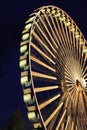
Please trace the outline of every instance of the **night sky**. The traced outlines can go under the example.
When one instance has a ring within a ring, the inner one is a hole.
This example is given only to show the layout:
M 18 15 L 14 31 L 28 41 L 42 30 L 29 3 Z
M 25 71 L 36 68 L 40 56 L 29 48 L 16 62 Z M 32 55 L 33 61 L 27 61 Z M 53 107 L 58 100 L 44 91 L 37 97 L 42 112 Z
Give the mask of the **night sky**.
M 20 77 L 19 58 L 19 50 L 21 38 L 22 34 L 21 36 L 22 29 L 23 31 L 25 21 L 28 19 L 29 14 L 33 12 L 33 10 L 45 5 L 54 5 L 61 8 L 62 9 L 71 16 L 71 18 L 75 21 L 77 25 L 80 29 L 87 40 L 87 5 L 86 0 L 54 0 L 54 2 L 48 1 L 46 0 L 46 2 L 40 2 L 33 0 L 16 0 L 12 1 L 8 0 L 9 1 L 3 0 L 4 1 L 0 2 L 0 130 L 7 125 L 11 115 L 13 111 L 17 108 L 19 108 L 23 116 L 26 121 L 27 126 L 28 130 L 32 130 L 32 125 L 30 121 L 28 125 L 27 116 L 27 110 L 25 105 L 23 101 L 22 90 L 20 83 Z

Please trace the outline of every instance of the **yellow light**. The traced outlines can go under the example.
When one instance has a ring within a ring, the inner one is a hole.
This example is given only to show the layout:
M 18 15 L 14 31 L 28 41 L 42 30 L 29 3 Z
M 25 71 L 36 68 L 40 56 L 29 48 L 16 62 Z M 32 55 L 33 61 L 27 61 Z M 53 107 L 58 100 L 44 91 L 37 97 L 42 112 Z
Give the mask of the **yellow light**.
M 27 24 L 27 26 L 26 24 L 25 29 L 29 30 L 31 27 L 31 23 Z
M 32 18 L 29 18 L 28 22 L 32 22 L 34 19 L 34 17 L 30 17 Z
M 29 38 L 29 34 L 27 33 L 22 36 L 22 40 L 25 40 Z
M 22 53 L 26 51 L 27 49 L 27 45 L 23 45 L 25 46 L 20 47 L 20 52 Z
M 66 24 L 64 25 L 69 26 L 71 23 L 69 21 L 64 23 Z
M 81 81 L 82 86 L 85 87 L 86 87 L 86 82 L 84 78 L 82 78 Z
M 21 84 L 26 84 L 24 83 L 28 82 L 28 76 L 23 76 L 25 77 L 21 77 Z
M 27 63 L 26 59 L 21 61 L 20 62 L 20 66 L 21 68 L 25 66 Z
M 45 10 L 45 9 L 43 9 L 42 11 L 44 14 Z
M 51 9 L 47 8 L 47 12 L 50 12 L 50 10 Z
M 75 28 L 73 27 L 70 29 L 73 33 L 75 30 Z
M 33 21 L 34 17 L 35 17 L 36 13 L 32 13 L 31 15 L 28 15 L 32 18 L 30 18 L 25 22 L 26 24 Z M 31 16 L 32 16 L 33 17 L 31 17 Z
M 61 16 L 63 17 L 59 17 L 59 20 L 64 21 L 66 19 L 65 16 Z
M 34 120 L 36 117 L 36 113 L 34 112 L 29 112 L 28 115 L 29 120 Z
M 26 102 L 26 103 L 30 101 L 31 99 L 31 94 L 26 94 L 25 96 L 24 94 L 23 100 L 24 98 L 24 102 Z
M 58 12 L 58 13 L 54 15 L 57 17 L 61 15 L 62 14 Z
M 81 36 L 78 34 L 74 37 L 79 38 Z
M 53 10 L 51 12 L 52 14 L 56 14 L 54 13 L 57 11 Z
M 85 42 L 85 40 L 84 39 L 80 39 L 80 44 L 84 44 Z
M 87 47 L 84 46 L 83 49 L 83 53 L 87 53 Z
M 33 124 L 33 125 L 35 129 L 39 127 L 41 128 L 41 123 L 37 123 Z

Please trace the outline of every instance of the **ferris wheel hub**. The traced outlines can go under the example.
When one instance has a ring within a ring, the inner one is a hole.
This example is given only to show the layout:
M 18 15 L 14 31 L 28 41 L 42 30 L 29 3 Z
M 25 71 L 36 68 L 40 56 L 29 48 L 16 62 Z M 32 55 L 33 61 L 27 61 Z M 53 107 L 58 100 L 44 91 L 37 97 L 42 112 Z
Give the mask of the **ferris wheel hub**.
M 82 83 L 77 79 L 76 81 L 77 91 L 81 92 L 82 90 Z

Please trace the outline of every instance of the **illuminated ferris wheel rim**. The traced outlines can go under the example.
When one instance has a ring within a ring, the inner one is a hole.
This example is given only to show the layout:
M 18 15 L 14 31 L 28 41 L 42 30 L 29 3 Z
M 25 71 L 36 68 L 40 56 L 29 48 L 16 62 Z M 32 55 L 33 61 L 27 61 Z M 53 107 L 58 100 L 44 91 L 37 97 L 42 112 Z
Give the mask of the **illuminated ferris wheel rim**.
M 69 25 L 70 24 L 71 24 L 70 22 L 72 22 L 72 24 L 73 25 L 76 27 L 77 31 L 78 32 L 79 32 L 81 37 L 82 37 L 83 40 L 84 38 L 84 44 L 86 44 L 86 41 L 84 37 L 79 29 L 72 19 L 69 17 L 71 16 L 69 16 L 62 10 L 61 9 L 54 6 L 43 6 L 45 7 L 41 7 L 38 11 L 37 13 L 35 12 L 37 14 L 35 14 L 31 27 L 30 31 L 30 35 L 29 38 L 30 36 L 29 43 L 29 62 L 30 66 L 31 80 L 34 94 L 36 101 L 37 106 L 39 111 L 40 116 L 42 121 L 45 129 L 47 129 L 45 125 L 44 125 L 44 121 L 42 115 L 40 111 L 38 102 L 35 90 L 33 79 L 32 69 L 31 58 L 31 47 L 32 41 L 31 43 L 32 39 L 32 35 L 33 29 L 35 26 L 36 20 L 40 14 L 41 13 L 45 12 L 46 14 L 47 9 L 50 9 L 52 11 L 57 10 L 58 12 L 56 13 L 61 12 L 62 14 L 62 15 L 66 16 L 69 21 Z M 55 12 L 54 11 L 52 15 L 53 15 L 54 18 L 55 16 Z M 60 19 L 63 20 L 65 19 Z M 77 34 L 76 36 L 78 36 Z M 51 12 L 50 13 L 51 15 Z M 32 17 L 31 18 L 32 20 Z
M 83 38 L 84 40 L 85 38 L 78 26 L 76 24 L 74 20 L 63 10 L 60 8 L 56 6 L 50 5 L 46 6 L 42 6 L 42 7 L 35 10 L 34 11 L 38 13 L 35 13 L 36 16 L 34 17 L 33 22 L 31 27 L 31 31 L 33 26 L 33 25 L 38 15 L 40 15 L 40 12 L 44 11 L 43 10 L 48 8 L 49 10 L 49 8 L 56 9 L 59 11 L 63 12 L 66 16 L 68 16 L 69 19 L 73 21 L 71 22 L 73 22 L 75 26 L 77 26 L 77 27 Z M 86 45 L 87 45 L 87 41 L 85 40 Z M 29 15 L 29 16 L 33 16 L 31 15 L 33 14 Z M 31 32 L 30 30 L 30 34 L 31 36 Z M 30 40 L 29 43 L 31 40 L 30 38 Z M 37 11 L 38 11 L 39 12 L 37 12 Z
M 49 6 L 46 7 L 42 7 L 41 10 L 38 12 L 36 17 L 41 14 L 39 13 L 44 10 L 43 9 L 49 8 Z M 34 83 L 33 83 L 33 79 L 32 76 L 31 77 L 32 79 L 33 90 L 35 95 L 35 90 L 34 90 Z M 61 9 L 57 8 L 58 10 L 61 10 L 62 12 L 65 13 L 66 15 L 68 15 L 63 11 Z M 38 101 L 36 100 L 37 106 L 38 106 Z M 33 24 L 34 24 L 36 18 L 34 19 Z M 50 6 L 50 7 L 55 8 L 53 6 Z M 38 108 L 40 113 L 40 109 L 39 109 L 39 106 Z M 42 120 L 44 124 L 44 122 L 42 117 Z M 36 94 L 35 96 L 37 100 Z M 30 41 L 30 44 L 31 44 L 31 41 Z M 68 16 L 71 19 L 70 17 Z M 75 25 L 76 26 L 76 24 Z M 31 63 L 31 61 L 30 62 Z M 54 17 L 55 17 L 55 16 Z M 32 29 L 32 28 L 31 28 Z M 79 30 L 80 31 L 80 30 Z M 32 74 L 31 74 L 32 75 Z M 41 114 L 40 114 L 41 115 Z M 46 128 L 45 129 L 46 129 Z

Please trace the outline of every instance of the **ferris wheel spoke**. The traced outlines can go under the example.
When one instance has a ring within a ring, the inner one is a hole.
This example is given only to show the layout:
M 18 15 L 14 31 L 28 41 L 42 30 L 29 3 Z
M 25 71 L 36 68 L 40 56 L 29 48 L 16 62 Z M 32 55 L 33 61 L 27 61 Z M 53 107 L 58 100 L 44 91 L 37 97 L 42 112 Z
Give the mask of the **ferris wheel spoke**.
M 68 56 L 69 54 L 70 56 L 69 52 L 71 52 L 69 46 L 70 45 L 66 43 L 68 43 L 67 37 L 66 33 L 67 34 L 64 30 L 63 22 L 60 21 L 61 29 L 62 34 L 65 42 L 64 43 L 64 47 Z M 65 29 L 66 29 L 66 28 L 65 27 Z M 70 42 L 70 41 L 69 40 L 69 42 Z M 68 52 L 69 53 L 67 53 L 67 52 Z
M 59 51 L 60 51 L 62 56 L 63 55 L 65 54 L 65 50 L 63 45 L 61 44 L 63 43 L 61 35 L 62 35 L 60 31 L 62 30 L 60 29 L 58 30 L 57 28 L 56 31 L 58 42 L 57 40 L 58 44 L 58 47 L 60 47 Z M 58 22 L 56 18 L 56 23 L 57 24 L 58 24 L 57 21 Z M 59 54 L 58 52 L 57 54 Z
M 55 53 L 56 53 L 56 50 L 55 49 L 46 35 L 46 34 L 37 22 L 36 23 L 35 22 L 36 26 L 39 30 L 43 36 L 50 46 Z
M 81 74 L 82 76 L 85 68 L 86 63 L 85 61 L 81 70 Z
M 57 124 L 56 130 L 58 130 L 63 121 L 64 118 L 66 114 L 66 109 L 65 109 L 61 117 L 59 123 L 58 121 L 58 126 Z
M 76 54 L 75 51 L 75 42 L 74 31 L 72 34 L 72 40 L 73 46 L 73 50 L 74 58 Z
M 73 77 L 69 72 L 65 71 L 65 79 L 70 81 L 73 82 L 74 82 L 73 79 Z
M 72 56 L 73 48 L 72 43 L 72 39 L 71 32 L 65 24 L 64 23 L 65 28 L 65 32 L 67 37 L 67 41 L 70 49 L 71 51 L 70 50 Z M 67 17 L 67 19 L 68 19 L 68 18 Z
M 73 88 L 76 88 L 72 86 L 69 88 L 68 89 L 69 93 L 72 89 L 73 91 Z
M 81 68 L 83 67 L 83 61 L 84 59 L 82 53 L 83 55 L 82 50 L 82 45 L 80 48 L 80 62 L 79 60 Z
M 81 66 L 81 61 L 80 63 L 82 56 L 81 46 L 83 45 L 79 44 L 79 51 L 78 49 L 79 57 L 79 61 Z M 80 40 L 81 42 L 81 37 Z
M 58 37 L 60 33 L 60 37 L 59 37 L 62 44 L 61 37 L 63 41 L 63 44 L 65 42 L 62 34 L 61 29 L 59 25 L 58 19 L 55 17 L 55 18 L 57 25 L 57 29 L 59 33 L 58 32 Z
M 74 99 L 76 91 L 76 90 L 75 86 L 71 92 L 70 91 L 71 97 L 71 99 Z
M 83 77 L 84 80 L 87 76 L 87 72 Z
M 59 54 L 61 53 L 59 53 L 55 55 L 57 56 L 56 61 L 56 62 L 59 66 L 59 63 L 61 67 L 63 63 L 64 65 L 65 61 L 62 57 L 63 56 Z M 61 57 L 58 56 L 60 55 Z
M 51 16 L 50 14 L 48 19 L 48 16 L 46 15 L 45 14 L 46 20 L 52 32 L 53 38 L 54 36 L 55 40 L 56 45 L 55 43 L 56 48 L 58 48 L 57 43 L 58 45 L 58 39 L 55 32 L 54 33 L 55 25 L 54 24 L 52 14 Z M 54 29 L 53 29 L 51 24 L 50 23 L 50 22 L 49 18 L 51 19 L 52 22 L 54 26 Z
M 53 80 L 57 80 L 57 78 L 53 76 L 47 75 L 45 74 L 32 71 L 31 74 L 32 72 L 32 76 L 37 77 L 44 78 L 47 79 L 45 78 Z
M 69 87 L 73 86 L 73 83 L 68 80 L 66 80 L 66 86 Z
M 40 111 L 42 109 L 57 99 L 62 95 L 58 94 L 57 95 L 47 100 L 39 105 Z
M 56 72 L 56 70 L 50 66 L 38 59 L 33 56 L 31 56 L 30 59 L 40 65 L 54 72 Z
M 82 76 L 83 78 L 86 73 L 87 69 L 87 68 L 86 66 L 82 74 Z
M 71 128 L 71 130 L 74 130 L 74 121 L 72 121 Z
M 31 41 L 31 46 L 43 56 L 48 59 L 48 60 L 54 64 L 56 63 L 49 57 L 41 50 L 32 42 Z
M 83 107 L 82 107 L 85 114 L 86 115 L 85 103 L 84 100 L 83 93 L 81 93 L 81 102 Z
M 63 102 L 61 102 L 58 106 L 53 112 L 46 120 L 46 122 L 45 120 L 46 127 L 52 119 L 56 114 L 58 112 L 59 112 L 63 104 Z
M 69 43 L 70 45 L 71 50 L 70 48 L 71 52 L 71 56 L 73 56 L 74 52 L 74 48 L 73 37 L 73 32 L 69 29 L 66 30 L 69 32 L 67 35 L 69 34 L 68 38 L 70 38 L 69 42 L 70 41 Z M 70 24 L 73 26 L 73 23 Z M 68 28 L 68 27 L 67 26 L 67 28 Z
M 50 90 L 58 89 L 60 87 L 56 86 L 43 86 L 45 87 L 35 88 L 35 92 L 38 93 L 38 92 L 42 92 Z
M 61 129 L 59 130 L 64 130 L 64 121 L 61 125 Z
M 87 101 L 87 96 L 85 92 L 83 90 L 83 93 L 85 101 Z
M 53 43 L 55 47 L 57 47 L 56 43 L 53 38 L 53 37 L 49 31 L 44 20 L 40 17 L 42 16 L 39 16 L 41 22 L 44 26 L 44 27 L 46 30 L 51 40 L 52 41 L 49 41 Z
M 65 76 L 70 77 L 71 81 L 74 77 L 73 76 L 73 72 L 69 69 L 73 69 L 69 67 L 68 68 L 65 64 Z M 71 72 L 70 73 L 70 71 L 71 71 Z
M 48 130 L 52 130 L 55 123 L 57 119 L 58 115 L 58 112 L 52 119 L 49 124 L 48 126 Z
M 33 31 L 32 34 L 37 40 L 39 43 L 40 44 L 44 47 L 44 51 L 46 49 L 52 56 L 53 57 L 55 58 L 54 53 L 53 55 L 52 51 L 49 51 L 51 50 L 47 47 L 46 43 L 43 42 L 41 38 L 37 35 L 35 31 Z
M 63 28 L 62 22 L 60 20 L 59 23 L 57 22 L 57 25 L 59 30 L 60 37 L 62 38 L 63 42 L 62 42 L 63 44 L 62 44 L 62 48 L 63 50 L 66 55 L 69 55 L 67 54 L 67 50 L 68 50 L 67 46 L 66 46 L 66 40 L 65 39 L 67 39 L 65 37 L 66 36 L 66 34 L 64 34 L 64 29 Z M 60 28 L 60 25 L 61 25 L 61 28 Z M 60 23 L 60 25 L 59 24 Z M 65 39 L 64 39 L 65 38 Z
M 42 26 L 40 26 L 37 22 L 35 23 L 37 28 L 38 28 L 39 33 L 41 33 L 43 38 L 46 40 L 54 52 L 56 53 L 56 51 L 51 42 L 46 35 L 46 33 L 43 29 Z
M 68 128 L 68 127 L 70 120 L 70 115 L 69 115 L 66 122 L 65 130 L 69 129 Z
M 82 58 L 81 64 L 82 72 L 84 70 L 86 63 L 86 56 L 85 54 Z
M 54 36 L 55 41 L 54 41 L 56 48 L 58 48 L 57 43 L 58 40 L 53 29 L 51 24 L 50 23 L 49 19 L 47 15 L 44 14 L 44 15 L 49 26 L 52 32 L 53 38 Z M 51 15 L 49 15 L 50 19 L 51 17 Z
M 55 62 L 59 62 L 61 65 L 65 65 L 66 63 L 66 54 L 64 54 L 63 50 L 62 50 L 59 48 L 60 49 L 56 55 L 57 59 L 56 57 L 57 61 Z
M 51 16 L 53 15 L 50 15 L 51 20 L 53 24 L 55 32 L 54 32 L 56 36 L 56 40 L 59 45 L 58 36 L 57 38 L 58 34 L 58 31 L 55 24 L 54 19 L 56 19 Z M 53 29 L 52 28 L 52 30 L 53 30 Z
M 61 43 L 64 43 L 62 44 L 61 45 L 62 49 L 66 55 L 67 50 L 66 49 L 66 47 L 65 42 L 62 30 L 60 27 L 59 22 L 60 24 L 60 20 L 58 23 L 57 18 L 55 18 L 56 20 L 58 32 L 58 37 Z
M 77 125 L 75 126 L 75 130 L 78 130 Z
M 65 73 L 65 79 L 74 84 L 74 82 L 72 78 L 71 78 L 69 74 Z
M 77 54 L 77 61 L 79 59 L 79 55 L 81 55 L 77 52 L 79 52 L 79 48 L 80 44 L 79 45 L 79 40 L 78 39 L 80 38 L 76 38 L 76 42 Z M 76 29 L 77 29 L 77 28 L 76 27 Z M 77 32 L 78 34 L 78 31 Z

